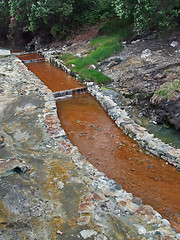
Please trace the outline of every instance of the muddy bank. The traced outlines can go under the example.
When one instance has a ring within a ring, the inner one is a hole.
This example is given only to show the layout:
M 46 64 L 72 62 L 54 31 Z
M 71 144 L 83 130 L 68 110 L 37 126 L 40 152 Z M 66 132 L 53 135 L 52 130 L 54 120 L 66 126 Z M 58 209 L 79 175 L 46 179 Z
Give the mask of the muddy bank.
M 112 180 L 108 179 L 104 174 L 99 172 L 80 155 L 77 149 L 68 141 L 57 117 L 55 102 L 51 91 L 44 86 L 40 80 L 27 70 L 27 68 L 14 56 L 1 58 L 0 77 L 0 93 L 1 103 L 0 107 L 1 115 L 1 129 L 0 150 L 1 154 L 0 169 L 0 193 L 1 197 L 0 206 L 0 239 L 78 239 L 140 239 L 161 238 L 178 239 L 179 235 L 171 229 L 167 220 L 162 219 L 160 215 L 148 206 L 143 206 L 141 200 L 134 197 L 126 192 Z

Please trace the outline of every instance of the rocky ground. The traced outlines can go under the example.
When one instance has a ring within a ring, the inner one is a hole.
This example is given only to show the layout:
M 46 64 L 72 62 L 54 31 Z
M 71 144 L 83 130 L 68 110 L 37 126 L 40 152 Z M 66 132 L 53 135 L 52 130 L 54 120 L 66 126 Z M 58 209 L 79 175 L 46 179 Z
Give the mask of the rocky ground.
M 168 98 L 159 97 L 158 101 L 154 101 L 157 96 L 156 92 L 161 86 L 167 82 L 173 82 L 180 79 L 180 37 L 168 38 L 161 40 L 154 38 L 152 35 L 151 37 L 135 41 L 130 44 L 124 43 L 124 49 L 121 54 L 112 59 L 105 61 L 101 68 L 106 75 L 110 76 L 113 80 L 115 89 L 123 94 L 123 95 L 130 104 L 137 106 L 144 115 L 150 118 L 154 121 L 161 124 L 168 124 L 174 126 L 178 131 L 180 128 L 180 94 L 179 87 L 175 94 L 172 93 Z M 119 63 L 117 57 L 123 60 Z M 169 91 L 170 93 L 170 86 Z
M 0 240 L 29 239 L 94 239 L 98 240 L 115 239 L 180 239 L 180 237 L 169 225 L 168 221 L 164 219 L 149 206 L 142 205 L 142 201 L 131 194 L 126 192 L 112 180 L 108 179 L 103 173 L 99 172 L 80 155 L 77 149 L 68 140 L 63 130 L 57 117 L 55 102 L 51 91 L 46 88 L 38 78 L 28 71 L 26 67 L 13 55 L 0 58 L 0 112 L 1 116 L 0 133 L 0 197 Z

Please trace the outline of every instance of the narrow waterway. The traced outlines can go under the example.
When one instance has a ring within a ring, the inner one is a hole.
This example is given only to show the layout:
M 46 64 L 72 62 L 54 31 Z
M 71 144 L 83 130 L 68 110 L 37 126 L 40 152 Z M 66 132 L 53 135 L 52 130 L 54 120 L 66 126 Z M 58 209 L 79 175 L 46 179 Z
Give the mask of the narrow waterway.
M 82 87 L 82 85 L 77 81 L 75 79 L 68 75 L 63 71 L 59 69 L 51 64 L 47 62 L 43 62 L 33 63 L 34 62 L 26 64 L 26 65 L 30 71 L 31 71 L 47 86 L 53 92 L 71 89 L 78 87 Z M 31 54 L 29 55 L 23 55 L 19 56 L 20 59 L 24 61 L 24 60 L 36 59 L 42 58 L 42 56 L 40 55 L 35 54 Z
M 99 170 L 105 173 L 108 177 L 113 179 L 127 191 L 142 199 L 144 204 L 149 204 L 165 218 L 167 218 L 175 229 L 180 233 L 180 173 L 173 167 L 165 163 L 165 161 L 153 156 L 147 155 L 143 149 L 139 148 L 137 144 L 120 130 L 99 104 L 93 97 L 86 93 L 81 95 L 76 95 L 70 98 L 59 100 L 57 102 L 58 115 L 62 125 L 72 143 L 78 147 L 80 152 Z M 53 92 L 61 90 L 70 89 L 81 86 L 76 80 L 66 74 L 61 70 L 44 61 L 40 63 L 32 63 L 25 65 L 40 78 Z

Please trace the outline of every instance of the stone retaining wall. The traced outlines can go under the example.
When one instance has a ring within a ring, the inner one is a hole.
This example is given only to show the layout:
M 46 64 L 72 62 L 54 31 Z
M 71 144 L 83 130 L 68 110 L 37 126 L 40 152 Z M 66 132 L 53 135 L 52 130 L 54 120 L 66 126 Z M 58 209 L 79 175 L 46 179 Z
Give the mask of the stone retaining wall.
M 136 141 L 137 141 L 139 145 L 147 150 L 151 153 L 163 159 L 168 163 L 172 164 L 174 166 L 178 169 L 180 169 L 180 149 L 176 149 L 165 143 L 159 139 L 154 137 L 154 134 L 150 134 L 145 128 L 135 123 L 135 121 L 130 118 L 125 110 L 122 110 L 109 96 L 105 96 L 101 90 L 97 85 L 92 82 L 84 82 L 90 94 L 94 96 L 99 102 L 111 118 L 115 121 L 116 125 L 120 128 L 127 134 Z M 43 54 L 46 60 L 65 71 L 65 72 L 79 80 L 79 76 L 70 69 L 65 66 L 61 60 L 55 58 L 52 54 L 56 53 L 55 51 L 53 52 L 44 52 Z

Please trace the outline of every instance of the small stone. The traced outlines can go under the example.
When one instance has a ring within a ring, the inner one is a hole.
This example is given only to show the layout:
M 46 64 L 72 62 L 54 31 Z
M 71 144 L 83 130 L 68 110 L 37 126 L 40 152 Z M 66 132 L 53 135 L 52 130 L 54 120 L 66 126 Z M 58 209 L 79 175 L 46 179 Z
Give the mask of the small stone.
M 79 213 L 88 213 L 92 212 L 93 208 L 94 210 L 94 205 L 93 207 L 92 202 L 86 201 L 87 202 L 82 202 L 79 206 L 79 211 L 78 209 Z
M 176 47 L 180 44 L 176 41 L 172 41 L 174 42 L 171 42 L 170 46 L 172 47 Z
M 58 181 L 57 183 L 57 187 L 60 189 L 63 189 L 64 187 L 64 183 L 62 181 Z
M 97 234 L 97 232 L 93 230 L 84 230 L 80 232 L 81 236 L 85 239 L 92 237 L 92 236 L 96 236 Z
M 88 66 L 88 69 L 96 69 L 96 66 L 92 64 Z
M 147 58 L 152 55 L 151 50 L 147 49 L 143 51 L 142 50 L 141 58 Z
M 105 235 L 101 234 L 100 234 L 96 236 L 95 239 L 96 240 L 108 240 L 108 239 Z
M 80 225 L 85 225 L 89 223 L 90 221 L 90 216 L 82 216 L 77 219 L 77 224 Z
M 98 200 L 102 200 L 102 198 L 99 194 L 95 193 L 93 193 L 85 199 L 88 201 L 94 200 L 92 201 Z
M 121 190 L 122 188 L 123 187 L 119 184 L 118 183 L 115 187 L 116 190 Z
M 132 202 L 135 204 L 140 205 L 138 206 L 142 205 L 142 200 L 141 199 L 137 197 L 133 197 Z
M 136 228 L 137 227 L 139 235 L 140 234 L 146 234 L 147 231 L 146 230 L 144 226 L 143 225 L 139 225 L 135 224 Z
M 62 233 L 59 229 L 56 233 L 59 235 L 62 235 L 63 233 L 63 231 Z

